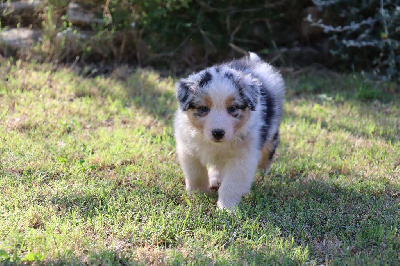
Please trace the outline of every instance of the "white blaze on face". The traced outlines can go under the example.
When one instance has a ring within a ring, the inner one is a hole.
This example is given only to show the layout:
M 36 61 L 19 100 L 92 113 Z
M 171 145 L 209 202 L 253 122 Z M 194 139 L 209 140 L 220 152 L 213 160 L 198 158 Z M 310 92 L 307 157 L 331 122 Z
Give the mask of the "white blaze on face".
M 204 127 L 204 133 L 205 137 L 209 140 L 215 141 L 217 140 L 213 134 L 213 132 L 223 132 L 223 137 L 217 141 L 229 141 L 233 137 L 234 133 L 234 118 L 227 113 L 225 108 L 213 108 L 208 115 L 205 122 Z
M 217 141 L 212 131 L 218 130 L 223 131 L 223 137 L 218 140 L 222 142 L 229 141 L 234 135 L 236 119 L 230 115 L 227 111 L 227 101 L 235 95 L 237 91 L 233 85 L 229 81 L 216 79 L 218 80 L 211 83 L 207 92 L 210 97 L 212 101 L 212 106 L 209 113 L 206 117 L 204 124 L 204 134 L 207 139 L 213 141 Z

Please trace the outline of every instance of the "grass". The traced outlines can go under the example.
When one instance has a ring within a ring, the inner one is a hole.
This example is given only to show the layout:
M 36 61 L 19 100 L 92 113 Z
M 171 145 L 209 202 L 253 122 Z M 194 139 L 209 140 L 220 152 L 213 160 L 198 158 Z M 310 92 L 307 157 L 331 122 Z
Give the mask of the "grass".
M 356 77 L 319 73 L 311 73 L 287 78 L 288 91 L 281 131 L 282 141 L 270 174 L 263 180 L 258 173 L 250 194 L 243 199 L 238 212 L 231 215 L 216 208 L 217 195 L 206 196 L 201 194 L 186 196 L 182 173 L 177 163 L 172 126 L 173 113 L 176 107 L 174 96 L 174 79 L 161 77 L 155 71 L 140 69 L 134 71 L 121 65 L 108 76 L 81 76 L 70 68 L 8 60 L 2 60 L 0 70 L 0 196 L 0 263 L 40 262 L 46 264 L 218 264 L 398 264 L 400 259 L 400 123 L 400 96 L 392 93 L 382 99 L 359 96 L 363 89 L 392 91 L 394 84 L 371 85 Z

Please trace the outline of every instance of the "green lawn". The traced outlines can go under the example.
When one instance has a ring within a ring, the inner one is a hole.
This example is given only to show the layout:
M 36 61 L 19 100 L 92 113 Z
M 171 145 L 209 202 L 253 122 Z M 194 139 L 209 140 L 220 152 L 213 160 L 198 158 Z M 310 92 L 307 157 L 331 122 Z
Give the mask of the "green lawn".
M 400 95 L 377 93 L 377 89 L 390 92 L 395 90 L 395 85 L 387 83 L 372 85 L 357 77 L 312 71 L 286 78 L 288 90 L 281 130 L 281 144 L 270 173 L 263 181 L 261 173 L 257 174 L 250 194 L 243 199 L 238 212 L 232 214 L 216 209 L 217 194 L 206 196 L 199 193 L 189 196 L 185 193 L 184 180 L 176 159 L 172 126 L 173 113 L 177 105 L 174 96 L 174 79 L 160 77 L 156 71 L 120 67 L 107 77 L 84 77 L 73 70 L 48 64 L 23 63 L 2 60 L 0 72 L 0 264 L 40 261 L 47 264 L 61 263 L 122 264 L 262 264 L 399 264 L 400 258 Z

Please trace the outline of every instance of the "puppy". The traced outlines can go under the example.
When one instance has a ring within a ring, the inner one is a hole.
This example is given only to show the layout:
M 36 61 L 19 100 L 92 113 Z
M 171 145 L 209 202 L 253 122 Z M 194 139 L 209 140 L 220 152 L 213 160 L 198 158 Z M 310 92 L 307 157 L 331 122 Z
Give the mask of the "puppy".
M 194 190 L 206 192 L 213 188 L 218 188 L 218 200 L 217 204 L 219 208 L 234 209 L 240 202 L 242 196 L 249 193 L 257 167 L 269 171 L 272 159 L 279 142 L 279 128 L 283 107 L 283 100 L 285 91 L 283 78 L 270 65 L 264 62 L 253 52 L 248 57 L 211 67 L 180 80 L 176 85 L 176 93 L 179 107 L 175 114 L 174 127 L 178 158 L 185 177 L 186 188 L 189 193 Z

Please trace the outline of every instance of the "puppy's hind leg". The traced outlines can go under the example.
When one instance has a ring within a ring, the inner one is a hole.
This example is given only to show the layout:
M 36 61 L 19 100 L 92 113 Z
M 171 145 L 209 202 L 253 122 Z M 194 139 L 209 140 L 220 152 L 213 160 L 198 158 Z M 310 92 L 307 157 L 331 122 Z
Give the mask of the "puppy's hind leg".
M 264 180 L 265 176 L 269 173 L 274 155 L 277 147 L 280 141 L 279 134 L 280 133 L 276 133 L 271 141 L 267 141 L 264 145 L 261 151 L 262 156 L 258 163 L 258 168 L 264 170 L 263 178 Z
M 178 154 L 180 163 L 185 177 L 186 190 L 190 193 L 195 190 L 199 190 L 203 192 L 209 192 L 209 184 L 208 179 L 207 168 L 201 163 L 199 159 L 185 154 L 180 156 L 178 152 Z

